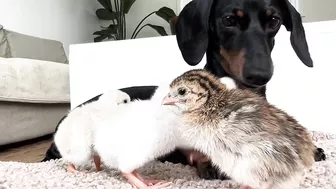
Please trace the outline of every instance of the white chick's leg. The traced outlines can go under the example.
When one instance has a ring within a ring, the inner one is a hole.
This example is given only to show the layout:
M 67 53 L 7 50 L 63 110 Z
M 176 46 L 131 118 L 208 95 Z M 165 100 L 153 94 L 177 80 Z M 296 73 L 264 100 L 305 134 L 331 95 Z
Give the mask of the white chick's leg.
M 170 185 L 170 183 L 164 183 L 160 182 L 153 184 L 154 183 L 149 183 L 147 184 L 145 180 L 141 178 L 137 171 L 134 171 L 130 173 L 126 173 L 122 172 L 123 176 L 128 180 L 128 182 L 134 186 L 139 189 L 158 189 L 166 187 Z
M 102 171 L 101 164 L 101 160 L 99 156 L 98 155 L 94 155 L 93 157 L 95 166 L 97 171 L 100 172 L 98 171 Z
M 69 163 L 67 169 L 67 171 L 72 173 L 76 173 L 79 171 L 75 168 L 74 164 Z
M 168 182 L 155 180 L 149 179 L 143 179 L 140 175 L 136 170 L 139 167 L 143 166 L 148 161 L 147 159 L 148 155 L 140 154 L 143 152 L 135 152 L 134 154 L 134 151 L 132 153 L 128 153 L 120 156 L 121 158 L 119 159 L 118 166 L 119 169 L 122 173 L 129 181 L 131 183 L 137 187 L 144 186 L 142 185 L 148 186 L 152 185 L 157 186 L 161 186 L 162 183 L 164 183 L 164 187 Z M 133 158 L 136 157 L 138 158 Z M 138 184 L 141 183 L 140 185 Z
M 98 155 L 94 155 L 93 158 L 95 166 L 97 171 L 101 171 L 102 170 L 101 165 L 101 161 L 99 156 Z M 73 173 L 83 172 L 85 173 L 89 172 L 87 170 L 83 170 L 81 171 L 77 170 L 75 166 L 73 165 L 75 164 L 69 163 L 67 169 L 68 172 Z
M 74 165 L 75 164 L 69 163 L 67 169 L 68 172 L 75 174 L 79 172 L 87 173 L 89 171 L 85 170 L 82 170 L 80 171 L 77 169 L 76 168 Z
M 143 179 L 139 173 L 135 170 L 134 172 L 133 170 L 133 174 L 139 179 L 144 182 L 147 186 L 150 185 L 154 185 L 160 183 L 162 183 L 162 181 L 154 179 Z
M 240 186 L 240 189 L 251 189 L 251 187 L 247 186 Z
M 93 158 L 92 149 L 89 147 L 81 145 L 82 146 L 78 145 L 78 146 L 75 145 L 71 147 L 76 150 L 74 150 L 67 153 L 65 153 L 61 154 L 66 161 L 69 162 L 67 169 L 68 172 L 73 173 L 83 172 L 85 173 L 89 172 L 86 170 L 79 170 L 74 166 L 77 165 L 84 165 L 87 163 Z

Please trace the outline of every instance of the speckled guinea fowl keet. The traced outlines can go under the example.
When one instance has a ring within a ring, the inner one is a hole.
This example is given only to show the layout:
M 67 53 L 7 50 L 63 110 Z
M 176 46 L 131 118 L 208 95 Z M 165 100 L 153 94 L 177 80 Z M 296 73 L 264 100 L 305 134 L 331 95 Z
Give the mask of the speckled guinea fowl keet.
M 240 183 L 242 188 L 278 189 L 293 188 L 297 187 L 305 171 L 311 167 L 314 162 L 314 152 L 315 148 L 310 135 L 307 130 L 296 121 L 292 116 L 270 104 L 262 97 L 248 90 L 236 89 L 228 89 L 218 78 L 204 70 L 191 70 L 176 78 L 170 85 L 170 91 L 165 99 L 164 104 L 174 105 L 183 108 L 185 111 L 182 117 L 182 124 L 178 127 L 182 140 L 183 145 L 199 150 L 209 157 L 216 166 L 234 180 Z

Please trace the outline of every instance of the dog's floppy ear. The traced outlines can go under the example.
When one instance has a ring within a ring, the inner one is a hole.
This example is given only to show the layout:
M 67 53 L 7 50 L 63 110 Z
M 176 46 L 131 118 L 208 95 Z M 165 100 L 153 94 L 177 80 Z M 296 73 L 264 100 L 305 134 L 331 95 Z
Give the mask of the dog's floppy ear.
M 306 39 L 304 27 L 303 28 L 301 16 L 288 0 L 282 0 L 285 1 L 285 10 L 283 11 L 284 19 L 284 23 L 283 23 L 287 30 L 287 31 L 291 31 L 290 40 L 293 48 L 299 58 L 305 65 L 309 67 L 313 67 L 313 62 L 311 58 L 308 46 Z
M 208 36 L 209 18 L 213 0 L 193 0 L 184 7 L 180 13 L 177 20 L 176 27 L 176 34 L 177 42 L 181 52 L 184 59 L 188 64 L 193 66 L 198 64 L 202 59 L 205 53 L 208 46 Z

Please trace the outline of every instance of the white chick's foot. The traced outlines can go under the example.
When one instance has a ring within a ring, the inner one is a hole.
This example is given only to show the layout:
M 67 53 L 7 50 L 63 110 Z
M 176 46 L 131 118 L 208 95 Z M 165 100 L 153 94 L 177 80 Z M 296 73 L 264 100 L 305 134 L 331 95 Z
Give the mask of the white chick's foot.
M 89 171 L 85 170 L 81 171 L 77 170 L 73 164 L 68 164 L 67 171 L 74 174 L 78 173 L 79 172 L 86 173 Z
M 98 172 L 103 170 L 101 167 L 101 160 L 99 156 L 96 155 L 92 158 L 94 159 L 94 163 L 96 167 L 96 171 Z
M 257 189 L 270 189 L 271 188 L 271 184 L 268 182 L 262 182 L 259 188 Z M 246 185 L 242 185 L 241 187 L 240 185 L 240 189 L 252 189 L 252 187 Z
M 133 188 L 138 189 L 163 189 L 168 187 L 168 185 L 169 187 L 171 183 L 165 182 L 167 183 L 161 182 L 158 183 L 154 185 L 149 186 L 141 187 L 140 188 L 135 186 L 134 184 L 133 186 L 132 184 Z
M 140 174 L 136 171 L 133 171 L 134 176 L 135 176 L 142 181 L 148 186 L 152 186 L 157 184 L 160 183 L 165 183 L 165 181 L 158 180 L 154 179 L 146 179 L 142 178 Z
M 162 182 L 154 180 L 146 180 L 141 177 L 137 171 L 134 171 L 130 173 L 122 173 L 123 175 L 128 181 L 131 184 L 135 187 L 139 189 L 159 189 L 167 187 L 172 183 L 166 182 Z

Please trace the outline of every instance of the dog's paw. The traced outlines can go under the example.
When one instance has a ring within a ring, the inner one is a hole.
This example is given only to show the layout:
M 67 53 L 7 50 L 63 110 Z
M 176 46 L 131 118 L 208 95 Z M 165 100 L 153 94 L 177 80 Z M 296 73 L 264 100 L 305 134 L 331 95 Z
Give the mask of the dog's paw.
M 229 180 L 230 178 L 224 173 L 220 173 L 220 171 L 216 168 L 214 167 L 210 161 L 206 162 L 198 163 L 196 167 L 197 169 L 198 176 L 203 179 L 210 180 L 218 179 L 223 180 Z
M 316 147 L 315 156 L 315 161 L 317 162 L 321 161 L 325 161 L 326 160 L 326 156 L 324 150 L 321 148 Z

